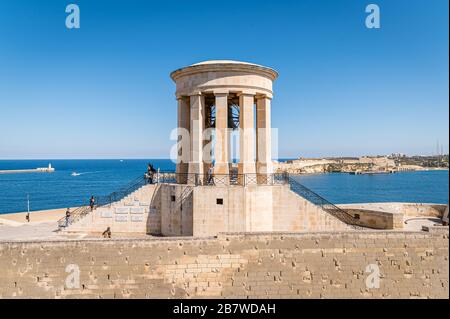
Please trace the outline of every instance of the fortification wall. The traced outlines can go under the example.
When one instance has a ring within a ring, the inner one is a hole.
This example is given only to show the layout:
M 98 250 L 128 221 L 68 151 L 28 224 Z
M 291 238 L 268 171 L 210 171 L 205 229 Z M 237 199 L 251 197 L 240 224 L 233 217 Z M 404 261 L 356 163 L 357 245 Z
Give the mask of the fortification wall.
M 446 204 L 424 203 L 417 203 L 395 202 L 382 202 L 380 203 L 363 203 L 345 204 L 339 205 L 339 207 L 349 209 L 358 209 L 369 210 L 394 214 L 398 214 L 402 216 L 415 216 L 413 217 L 422 216 L 427 216 L 431 217 L 442 218 L 444 212 L 447 206 Z
M 197 298 L 205 297 L 218 298 L 379 298 L 449 298 L 448 226 L 426 232 L 415 233 L 379 231 L 328 233 L 221 234 L 216 238 L 192 238 L 135 240 L 85 240 L 77 241 L 13 243 L 0 242 L 0 297 L 5 298 Z M 373 277 L 380 278 L 379 287 L 367 283 Z M 76 278 L 79 270 L 79 287 Z

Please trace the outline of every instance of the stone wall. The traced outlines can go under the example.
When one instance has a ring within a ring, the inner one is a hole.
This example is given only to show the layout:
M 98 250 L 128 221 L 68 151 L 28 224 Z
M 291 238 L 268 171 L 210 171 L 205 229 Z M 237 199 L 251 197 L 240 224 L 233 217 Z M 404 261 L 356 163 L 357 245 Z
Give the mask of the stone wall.
M 442 218 L 447 205 L 443 204 L 417 203 L 386 202 L 384 203 L 363 203 L 345 204 L 337 205 L 341 208 L 353 215 L 358 214 L 360 217 L 360 224 L 379 229 L 401 229 L 404 225 L 404 219 L 419 217 L 426 217 L 440 219 Z
M 380 203 L 361 203 L 347 204 L 339 205 L 339 207 L 345 208 L 360 209 L 399 214 L 403 216 L 411 216 L 415 217 L 420 216 L 427 216 L 431 217 L 442 218 L 444 212 L 447 206 L 446 204 L 426 203 L 416 203 L 394 202 L 382 202 Z
M 265 186 L 260 185 L 244 187 L 238 186 L 195 187 L 193 193 L 193 236 L 214 236 L 221 232 L 246 232 L 279 231 L 291 232 L 306 231 L 319 231 L 348 230 L 350 227 L 312 203 L 291 191 L 288 185 L 279 185 Z
M 345 209 L 345 211 L 354 217 L 358 217 L 358 224 L 363 226 L 367 226 L 374 229 L 399 229 L 403 228 L 403 214 L 401 214 L 371 210 L 356 208 L 345 208 L 345 205 L 340 205 L 338 206 Z
M 0 242 L 0 297 L 5 298 L 211 298 L 435 298 L 449 298 L 448 227 L 436 227 L 427 232 L 414 232 L 376 231 L 329 233 L 289 233 L 221 234 L 216 238 L 195 238 L 128 240 L 88 240 L 49 242 Z M 380 272 L 379 288 L 365 284 L 376 274 L 377 268 Z M 79 287 L 76 279 L 79 270 Z

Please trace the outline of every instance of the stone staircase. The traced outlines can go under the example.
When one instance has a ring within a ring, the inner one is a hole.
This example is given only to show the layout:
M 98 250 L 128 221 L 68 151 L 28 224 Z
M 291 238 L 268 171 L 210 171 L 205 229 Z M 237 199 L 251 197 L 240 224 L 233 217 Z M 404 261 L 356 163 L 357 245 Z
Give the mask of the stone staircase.
M 350 228 L 358 230 L 364 230 L 366 226 L 361 225 L 358 218 L 356 218 L 345 210 L 338 207 L 321 196 L 301 184 L 293 178 L 289 177 L 290 190 L 314 205 L 318 207 L 325 212 L 334 218 L 350 226 Z
M 156 183 L 142 186 L 133 192 L 121 199 L 110 204 L 98 207 L 92 212 L 64 229 L 63 232 L 103 232 L 109 226 L 112 232 L 146 232 L 148 216 L 150 210 L 152 198 L 157 186 Z

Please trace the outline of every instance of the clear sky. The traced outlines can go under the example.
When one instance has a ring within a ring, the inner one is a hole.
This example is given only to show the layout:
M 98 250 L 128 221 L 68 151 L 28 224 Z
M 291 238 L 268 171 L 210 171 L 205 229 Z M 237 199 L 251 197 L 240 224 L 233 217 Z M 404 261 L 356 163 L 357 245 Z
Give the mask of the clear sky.
M 279 71 L 280 77 L 274 85 L 272 125 L 279 129 L 279 157 L 385 154 L 400 152 L 411 154 L 435 154 L 437 139 L 449 151 L 449 86 L 448 0 L 368 0 L 218 1 L 56 0 L 0 0 L 0 158 L 168 158 L 172 142 L 168 135 L 176 124 L 175 86 L 169 76 L 170 71 L 193 63 L 211 59 L 228 59 L 252 62 L 272 67 Z M 365 24 L 365 6 L 371 3 L 377 3 L 381 10 L 381 29 L 366 29 Z M 70 3 L 78 4 L 81 11 L 81 28 L 70 30 L 65 27 L 65 7 Z

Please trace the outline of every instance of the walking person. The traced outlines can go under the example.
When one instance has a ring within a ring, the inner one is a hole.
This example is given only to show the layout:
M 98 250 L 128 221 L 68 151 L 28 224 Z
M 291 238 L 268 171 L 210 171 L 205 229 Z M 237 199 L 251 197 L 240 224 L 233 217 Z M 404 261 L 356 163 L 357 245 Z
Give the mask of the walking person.
M 65 227 L 68 227 L 69 225 L 70 217 L 71 215 L 70 208 L 67 208 L 65 215 Z
M 214 184 L 213 175 L 213 167 L 211 164 L 208 170 L 208 178 L 207 183 L 208 185 L 212 185 Z
M 93 209 L 94 210 L 95 203 L 95 199 L 94 196 L 91 196 L 89 205 L 92 213 Z

